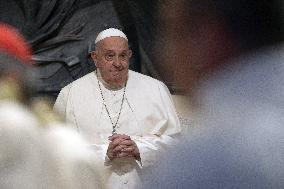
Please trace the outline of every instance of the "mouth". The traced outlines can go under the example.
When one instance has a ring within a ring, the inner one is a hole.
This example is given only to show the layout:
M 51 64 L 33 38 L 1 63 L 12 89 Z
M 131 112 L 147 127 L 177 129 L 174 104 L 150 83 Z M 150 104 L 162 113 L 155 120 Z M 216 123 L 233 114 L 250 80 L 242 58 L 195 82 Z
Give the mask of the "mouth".
M 126 75 L 127 77 L 127 71 L 126 73 L 125 69 L 124 69 L 120 71 L 119 70 L 115 70 L 111 72 L 113 73 L 111 74 L 113 78 L 113 79 L 118 80 L 125 78 Z
M 112 71 L 113 75 L 118 75 L 124 73 L 125 69 L 116 69 Z
M 116 78 L 121 77 L 122 73 L 121 71 L 115 71 L 111 74 L 114 75 L 112 76 Z

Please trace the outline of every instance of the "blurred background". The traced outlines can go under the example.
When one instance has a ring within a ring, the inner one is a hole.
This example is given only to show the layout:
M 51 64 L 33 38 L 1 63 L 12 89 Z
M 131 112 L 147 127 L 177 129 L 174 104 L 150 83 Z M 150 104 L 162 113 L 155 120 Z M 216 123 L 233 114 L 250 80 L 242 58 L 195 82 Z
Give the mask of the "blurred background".
M 61 88 L 65 86 L 74 80 L 79 78 L 95 69 L 94 65 L 89 55 L 93 48 L 93 43 L 98 32 L 106 28 L 115 27 L 122 29 L 128 37 L 130 42 L 130 46 L 134 53 L 133 57 L 130 64 L 130 69 L 158 78 L 160 77 L 155 70 L 153 63 L 155 59 L 153 48 L 154 42 L 154 38 L 158 29 L 157 25 L 158 5 L 163 2 L 145 0 L 141 1 L 122 0 L 118 1 L 102 0 L 86 0 L 82 1 L 76 0 L 23 0 L 12 0 L 10 1 L 0 1 L 0 21 L 7 23 L 18 29 L 28 41 L 31 45 L 33 52 L 32 58 L 35 64 L 38 73 L 36 81 L 35 96 L 44 95 L 48 96 L 55 100 Z

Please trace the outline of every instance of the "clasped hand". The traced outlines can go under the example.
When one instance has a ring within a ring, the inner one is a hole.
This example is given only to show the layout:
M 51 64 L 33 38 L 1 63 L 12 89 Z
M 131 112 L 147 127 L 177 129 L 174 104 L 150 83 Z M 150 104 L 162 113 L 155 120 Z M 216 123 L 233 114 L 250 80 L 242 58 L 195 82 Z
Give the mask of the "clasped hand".
M 140 160 L 140 155 L 139 150 L 135 142 L 128 136 L 123 134 L 124 135 L 119 134 L 115 134 L 110 137 L 109 138 L 110 141 L 107 152 L 107 156 L 108 156 L 110 160 L 112 160 L 116 158 L 131 157 L 135 158 L 136 160 Z

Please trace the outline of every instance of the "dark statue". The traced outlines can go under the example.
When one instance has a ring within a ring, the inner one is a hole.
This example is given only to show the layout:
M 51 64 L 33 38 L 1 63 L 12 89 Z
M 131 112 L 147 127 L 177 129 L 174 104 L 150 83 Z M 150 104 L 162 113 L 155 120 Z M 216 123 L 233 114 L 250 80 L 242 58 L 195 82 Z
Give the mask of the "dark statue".
M 55 99 L 61 88 L 95 69 L 94 64 L 90 58 L 90 53 L 93 48 L 93 43 L 97 34 L 103 29 L 111 27 L 116 27 L 121 29 L 125 32 L 129 39 L 130 47 L 134 52 L 134 56 L 130 63 L 130 69 L 140 72 L 144 72 L 149 75 L 155 75 L 152 64 L 152 45 L 154 29 L 154 13 L 155 3 L 148 1 L 132 1 L 122 0 L 118 1 L 100 0 L 15 0 L 6 1 L 0 0 L 0 21 L 5 22 L 15 27 L 24 35 L 31 45 L 33 50 L 33 57 L 38 73 L 36 80 L 35 95 L 47 95 Z

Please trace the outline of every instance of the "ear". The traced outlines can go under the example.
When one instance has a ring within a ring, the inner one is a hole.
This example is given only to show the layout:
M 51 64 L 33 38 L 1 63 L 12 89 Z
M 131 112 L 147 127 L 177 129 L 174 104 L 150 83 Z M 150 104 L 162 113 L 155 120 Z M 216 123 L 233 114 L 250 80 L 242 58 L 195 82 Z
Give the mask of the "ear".
M 128 52 L 128 58 L 130 59 L 132 56 L 132 50 L 129 49 Z
M 97 52 L 96 51 L 92 51 L 91 54 L 91 56 L 97 68 Z

